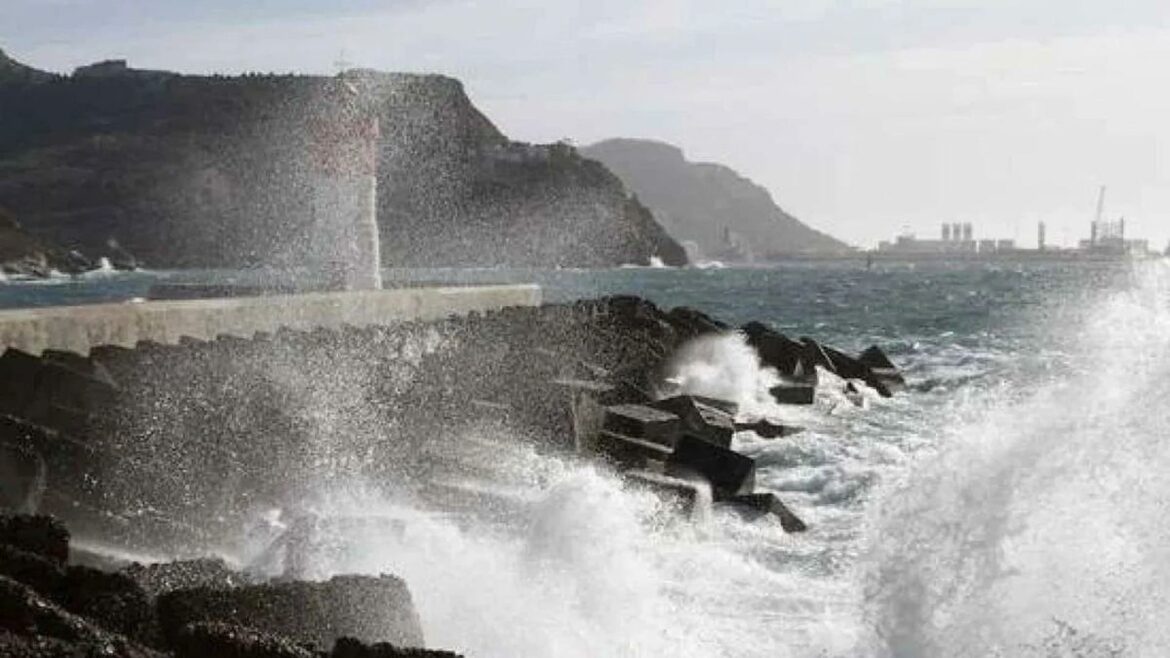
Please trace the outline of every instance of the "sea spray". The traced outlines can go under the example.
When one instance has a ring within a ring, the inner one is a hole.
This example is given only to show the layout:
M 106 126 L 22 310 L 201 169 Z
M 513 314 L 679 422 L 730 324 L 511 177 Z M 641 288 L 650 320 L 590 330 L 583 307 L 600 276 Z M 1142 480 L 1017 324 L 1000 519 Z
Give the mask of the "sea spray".
M 997 396 L 994 388 L 978 404 L 978 418 L 941 431 L 944 439 L 937 455 L 909 473 L 899 491 L 874 504 L 875 514 L 869 532 L 873 544 L 861 567 L 868 614 L 875 636 L 864 655 L 917 656 L 1163 656 L 1170 652 L 1170 634 L 1160 620 L 1170 595 L 1170 527 L 1163 521 L 1170 506 L 1170 442 L 1170 412 L 1164 402 L 1170 394 L 1170 276 L 1162 264 L 1139 268 L 1131 290 L 1109 293 L 1098 303 L 1081 307 L 1080 322 L 1051 328 L 1050 340 L 1069 345 L 1070 366 L 1033 382 L 1035 392 L 1021 401 Z

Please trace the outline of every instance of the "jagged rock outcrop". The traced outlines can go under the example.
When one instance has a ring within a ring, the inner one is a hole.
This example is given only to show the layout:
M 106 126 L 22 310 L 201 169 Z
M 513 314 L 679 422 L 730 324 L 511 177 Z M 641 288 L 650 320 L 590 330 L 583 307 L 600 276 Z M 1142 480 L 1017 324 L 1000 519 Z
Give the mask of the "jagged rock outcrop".
M 582 154 L 603 163 L 621 178 L 632 192 L 653 211 L 661 224 L 679 241 L 695 243 L 703 258 L 737 262 L 783 255 L 814 253 L 826 254 L 850 251 L 848 245 L 804 224 L 778 207 L 767 190 L 729 168 L 720 164 L 689 162 L 678 147 L 650 140 L 611 139 L 583 148 Z
M 0 275 L 39 278 L 47 277 L 54 271 L 65 273 L 76 273 L 92 268 L 92 263 L 78 252 L 70 252 L 45 240 L 36 238 L 23 229 L 14 216 L 0 207 Z
M 356 93 L 363 110 L 377 116 L 380 129 L 377 160 L 378 214 L 385 264 L 396 266 L 610 266 L 625 263 L 647 263 L 653 255 L 673 265 L 685 262 L 684 251 L 602 165 L 583 159 L 566 145 L 537 146 L 511 142 L 471 104 L 458 80 L 440 76 L 353 71 L 343 79 L 306 76 L 188 76 L 129 68 L 121 61 L 81 68 L 70 77 L 25 74 L 0 76 L 0 202 L 17 214 L 31 233 L 88 254 L 102 254 L 112 238 L 148 265 L 158 267 L 234 267 L 263 264 L 295 265 L 302 246 L 313 239 L 312 172 L 335 139 L 321 130 Z

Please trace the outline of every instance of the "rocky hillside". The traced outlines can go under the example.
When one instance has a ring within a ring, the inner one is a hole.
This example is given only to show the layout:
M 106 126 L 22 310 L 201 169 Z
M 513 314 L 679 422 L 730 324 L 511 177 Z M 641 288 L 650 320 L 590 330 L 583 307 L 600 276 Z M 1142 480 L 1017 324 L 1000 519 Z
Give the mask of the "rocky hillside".
M 46 277 L 54 270 L 65 273 L 75 272 L 87 269 L 92 265 L 77 253 L 71 254 L 58 246 L 47 243 L 28 234 L 11 214 L 0 208 L 0 273 L 6 276 L 39 277 Z
M 356 71 L 342 78 L 303 76 L 189 76 L 130 68 L 117 61 L 82 67 L 69 76 L 46 75 L 5 58 L 0 62 L 0 204 L 16 213 L 30 233 L 87 253 L 98 253 L 112 237 L 150 267 L 228 267 L 295 264 L 302 246 L 313 239 L 309 173 L 320 156 L 320 126 L 356 93 L 364 110 L 377 115 L 381 133 L 376 166 L 379 188 L 378 215 L 385 264 L 395 266 L 600 266 L 648 262 L 653 255 L 675 264 L 686 262 L 683 250 L 625 190 L 615 175 L 563 145 L 535 146 L 511 142 L 471 104 L 458 80 L 443 77 Z
M 656 141 L 629 139 L 610 139 L 582 149 L 583 155 L 600 161 L 617 174 L 643 203 L 647 204 L 672 236 L 681 241 L 695 243 L 702 258 L 739 262 L 793 254 L 848 252 L 848 245 L 804 224 L 778 207 L 767 190 L 724 165 L 689 162 L 678 147 Z

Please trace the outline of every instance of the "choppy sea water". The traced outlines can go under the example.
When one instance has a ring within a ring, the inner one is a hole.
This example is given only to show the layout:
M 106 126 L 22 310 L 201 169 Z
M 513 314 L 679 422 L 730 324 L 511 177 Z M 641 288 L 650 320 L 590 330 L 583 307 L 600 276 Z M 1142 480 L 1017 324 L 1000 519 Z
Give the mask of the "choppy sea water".
M 806 535 L 786 535 L 777 523 L 748 523 L 722 511 L 695 525 L 663 515 L 655 498 L 629 490 L 603 468 L 545 457 L 490 430 L 462 437 L 469 469 L 451 474 L 451 486 L 513 501 L 504 516 L 440 514 L 409 495 L 393 496 L 356 482 L 322 482 L 315 509 L 338 517 L 382 516 L 406 521 L 403 531 L 346 530 L 315 558 L 317 574 L 390 571 L 405 577 L 414 592 L 429 644 L 481 657 L 614 656 L 1170 656 L 1170 634 L 1160 620 L 1170 591 L 1170 404 L 1170 266 L 1155 262 L 1134 264 L 934 265 L 796 265 L 766 270 L 457 271 L 387 272 L 391 279 L 425 281 L 539 281 L 550 302 L 620 292 L 644 295 L 664 306 L 688 304 L 735 324 L 758 319 L 794 336 L 807 335 L 853 352 L 878 343 L 905 369 L 911 389 L 889 401 L 872 396 L 858 409 L 828 384 L 814 410 L 768 406 L 757 394 L 766 378 L 733 336 L 698 352 L 711 362 L 679 364 L 692 385 L 738 397 L 753 410 L 810 427 L 793 438 L 767 441 L 743 432 L 735 447 L 758 459 L 760 488 L 775 491 L 812 526 Z M 71 282 L 0 284 L 0 306 L 126 299 L 142 295 L 154 280 L 248 280 L 243 272 L 107 274 Z

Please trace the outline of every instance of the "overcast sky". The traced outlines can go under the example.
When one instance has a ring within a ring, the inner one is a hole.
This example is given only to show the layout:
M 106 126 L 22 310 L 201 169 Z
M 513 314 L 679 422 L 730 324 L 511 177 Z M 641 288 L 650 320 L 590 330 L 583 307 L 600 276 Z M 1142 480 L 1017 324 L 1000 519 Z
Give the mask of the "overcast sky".
M 0 0 L 0 47 L 31 65 L 63 72 L 93 60 L 123 56 L 139 67 L 195 72 L 288 71 L 330 73 L 341 54 L 356 65 L 392 70 L 441 72 L 463 79 L 475 103 L 513 139 L 545 142 L 567 137 L 581 144 L 612 136 L 660 138 L 683 147 L 692 159 L 723 162 L 769 188 L 781 206 L 812 225 L 858 245 L 870 245 L 906 229 L 934 238 L 942 221 L 973 221 L 978 237 L 1012 238 L 1034 245 L 1037 220 L 1048 221 L 1050 240 L 1069 243 L 1087 234 L 1099 184 L 1109 185 L 1107 213 L 1127 216 L 1132 233 L 1154 238 L 1160 248 L 1170 239 L 1170 2 L 1162 0 L 787 0 L 768 2 L 693 0 L 595 0 L 580 3 L 555 0 Z

